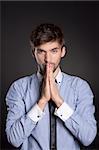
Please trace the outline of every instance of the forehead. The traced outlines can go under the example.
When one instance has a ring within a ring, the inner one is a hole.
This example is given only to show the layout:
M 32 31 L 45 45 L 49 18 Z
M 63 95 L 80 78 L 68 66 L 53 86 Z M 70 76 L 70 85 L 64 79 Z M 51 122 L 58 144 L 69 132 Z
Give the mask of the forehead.
M 46 51 L 49 50 L 56 48 L 60 48 L 62 46 L 56 41 L 52 42 L 48 42 L 41 45 L 35 48 L 38 48 Z

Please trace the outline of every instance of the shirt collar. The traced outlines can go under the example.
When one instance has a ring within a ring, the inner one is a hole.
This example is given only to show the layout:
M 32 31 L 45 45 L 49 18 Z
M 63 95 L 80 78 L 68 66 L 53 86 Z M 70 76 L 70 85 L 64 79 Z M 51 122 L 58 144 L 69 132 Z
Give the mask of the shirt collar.
M 41 82 L 43 77 L 42 76 L 38 70 L 37 72 L 37 76 L 40 82 Z
M 60 69 L 55 79 L 56 79 L 57 83 L 60 84 L 62 80 L 62 74 L 61 69 Z
M 60 86 L 60 84 L 62 80 L 62 72 L 60 68 L 59 71 L 55 79 L 56 79 L 57 82 Z M 40 82 L 41 82 L 43 77 L 42 76 L 38 70 L 37 72 L 37 76 Z

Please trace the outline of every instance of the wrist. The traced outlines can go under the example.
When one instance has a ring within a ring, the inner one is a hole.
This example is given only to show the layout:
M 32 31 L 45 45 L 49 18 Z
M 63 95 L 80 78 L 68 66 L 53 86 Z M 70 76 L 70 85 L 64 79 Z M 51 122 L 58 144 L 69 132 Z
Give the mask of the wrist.
M 47 103 L 47 100 L 44 98 L 40 98 L 37 104 L 38 104 L 38 105 L 41 109 L 43 111 Z
M 56 105 L 58 108 L 62 105 L 64 101 L 63 100 L 61 97 L 57 97 L 55 101 L 54 101 Z

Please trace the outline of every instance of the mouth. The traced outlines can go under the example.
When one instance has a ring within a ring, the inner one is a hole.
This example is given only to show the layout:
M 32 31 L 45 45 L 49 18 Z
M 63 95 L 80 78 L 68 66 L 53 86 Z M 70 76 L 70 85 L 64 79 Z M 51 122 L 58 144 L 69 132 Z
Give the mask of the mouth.
M 46 71 L 46 64 L 40 64 L 39 67 L 39 72 L 43 75 L 45 75 Z M 54 63 L 48 63 L 52 65 L 53 65 L 53 73 L 55 73 L 59 66 L 59 63 L 56 67 Z
M 44 75 L 46 71 L 46 67 L 47 63 L 46 64 L 40 64 L 39 66 L 40 72 L 43 76 Z M 51 64 L 53 67 L 53 72 L 56 70 L 55 65 L 54 63 L 49 63 L 47 64 Z

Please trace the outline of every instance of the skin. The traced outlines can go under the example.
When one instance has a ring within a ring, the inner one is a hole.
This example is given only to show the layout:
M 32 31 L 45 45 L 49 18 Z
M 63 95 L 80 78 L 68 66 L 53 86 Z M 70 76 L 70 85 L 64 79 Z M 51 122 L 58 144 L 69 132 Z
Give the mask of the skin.
M 38 105 L 41 109 L 43 111 L 45 107 L 48 102 L 48 101 L 53 100 L 57 107 L 60 107 L 62 105 L 63 101 L 63 99 L 61 97 L 58 89 L 55 82 L 55 78 L 57 75 L 59 71 L 60 67 L 59 65 L 62 57 L 64 57 L 65 53 L 65 47 L 62 48 L 62 45 L 61 45 L 56 41 L 52 42 L 49 42 L 41 45 L 37 47 L 35 47 L 35 51 L 33 51 L 33 55 L 35 58 L 38 65 L 38 69 L 43 76 L 43 80 L 41 96 L 38 102 Z

